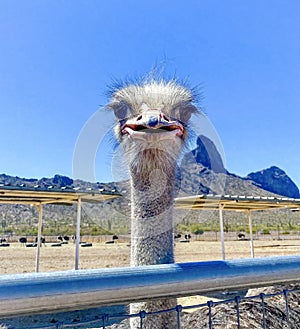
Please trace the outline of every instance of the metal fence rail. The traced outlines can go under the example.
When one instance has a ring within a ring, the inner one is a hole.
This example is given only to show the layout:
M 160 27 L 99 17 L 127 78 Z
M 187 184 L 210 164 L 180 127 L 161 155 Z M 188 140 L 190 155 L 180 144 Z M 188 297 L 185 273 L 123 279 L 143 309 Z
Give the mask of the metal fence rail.
M 0 276 L 0 320 L 9 316 L 17 316 L 83 309 L 105 305 L 125 304 L 157 298 L 187 296 L 227 290 L 245 289 L 282 283 L 300 282 L 300 256 L 289 256 L 287 257 L 276 257 L 192 263 L 170 264 L 138 267 L 42 273 L 35 273 Z M 186 322 L 186 317 L 182 315 L 189 308 L 207 309 L 208 315 L 208 322 L 204 328 L 216 328 L 214 311 L 218 310 L 221 306 L 234 304 L 234 312 L 231 311 L 231 321 L 236 322 L 235 328 L 240 328 L 241 319 L 240 312 L 248 299 L 242 296 L 227 301 L 216 302 L 212 301 L 206 304 L 183 307 L 178 304 L 177 308 L 150 313 L 142 312 L 136 315 L 105 314 L 89 320 L 95 323 L 92 327 L 88 324 L 78 324 L 77 328 L 97 328 L 96 322 L 99 328 L 107 328 L 109 321 L 131 317 L 140 317 L 141 329 L 145 317 L 164 312 L 176 312 L 178 320 L 178 329 L 192 329 L 181 326 L 181 322 Z M 266 318 L 268 312 L 265 302 L 266 298 L 274 297 L 274 293 L 252 297 L 252 305 L 254 298 L 259 299 L 259 307 L 262 311 L 262 328 L 268 328 Z M 289 320 L 289 313 L 290 307 L 286 301 L 290 291 L 284 290 L 277 294 L 286 298 L 285 311 L 285 318 Z M 45 328 L 76 328 L 75 324 L 60 323 Z M 204 313 L 200 316 L 205 319 Z
M 0 276 L 0 317 L 40 313 L 45 313 L 53 311 L 64 311 L 96 307 L 103 305 L 121 304 L 149 300 L 157 298 L 187 296 L 214 291 L 221 291 L 227 289 L 245 289 L 260 286 L 265 286 L 283 282 L 300 282 L 300 256 L 287 256 L 283 257 L 276 257 L 192 263 L 184 263 L 121 268 L 40 273 L 31 273 Z

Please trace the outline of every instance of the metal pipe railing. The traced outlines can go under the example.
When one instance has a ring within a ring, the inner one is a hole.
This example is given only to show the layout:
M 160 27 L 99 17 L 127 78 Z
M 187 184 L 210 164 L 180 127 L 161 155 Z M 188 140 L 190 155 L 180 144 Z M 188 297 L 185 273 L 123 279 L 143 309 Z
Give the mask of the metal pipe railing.
M 103 269 L 20 274 L 0 276 L 0 317 L 61 311 L 89 308 L 104 305 L 122 304 L 165 297 L 175 297 L 227 290 L 244 289 L 281 283 L 288 283 L 300 281 L 300 256 L 286 256 L 264 258 L 201 262 L 195 263 L 184 263 L 134 267 Z

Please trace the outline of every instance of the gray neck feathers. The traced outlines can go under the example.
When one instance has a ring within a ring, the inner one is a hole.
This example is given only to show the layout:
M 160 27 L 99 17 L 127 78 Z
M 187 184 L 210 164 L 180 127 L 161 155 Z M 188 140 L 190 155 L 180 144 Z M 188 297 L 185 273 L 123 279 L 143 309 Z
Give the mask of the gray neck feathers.
M 138 165 L 131 165 L 131 178 L 132 188 L 131 197 L 132 207 L 131 214 L 132 222 L 131 226 L 132 246 L 132 254 L 131 261 L 133 266 L 144 265 L 170 263 L 174 262 L 173 247 L 173 219 L 172 221 L 173 208 L 175 173 L 176 161 L 167 154 L 160 152 L 150 155 L 158 158 L 148 162 L 151 150 L 147 150 L 149 153 L 140 158 Z

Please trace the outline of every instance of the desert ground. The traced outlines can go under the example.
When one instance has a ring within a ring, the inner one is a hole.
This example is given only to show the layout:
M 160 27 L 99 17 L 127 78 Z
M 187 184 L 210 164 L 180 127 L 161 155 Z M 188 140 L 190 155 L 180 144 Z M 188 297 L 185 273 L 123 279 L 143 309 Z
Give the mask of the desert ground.
M 80 252 L 79 269 L 99 268 L 129 266 L 130 250 L 129 242 L 119 242 L 112 244 L 107 244 L 104 242 L 93 242 L 92 247 L 80 247 Z M 10 243 L 10 247 L 0 247 L 0 274 L 35 272 L 36 248 L 30 248 L 23 246 L 19 243 Z M 52 321 L 63 321 L 66 323 L 71 323 L 76 320 L 84 322 L 87 319 L 91 319 L 96 313 L 92 310 L 63 313 L 7 319 L 0 319 L 0 323 L 5 323 L 8 327 L 12 327 L 18 329 L 38 328 L 46 325 L 55 327 Z M 221 259 L 221 243 L 218 241 L 193 241 L 193 239 L 188 243 L 177 242 L 175 246 L 175 262 L 183 262 L 213 260 L 217 260 Z M 75 243 L 64 244 L 60 247 L 52 247 L 50 243 L 41 247 L 40 258 L 40 271 L 45 271 L 68 270 L 74 268 L 75 258 Z M 261 257 L 283 255 L 291 255 L 300 253 L 300 240 L 275 240 L 254 240 L 255 252 L 255 257 Z M 250 258 L 250 242 L 237 240 L 233 241 L 225 241 L 226 259 L 243 258 Z M 179 298 L 178 303 L 184 306 L 202 303 L 208 300 L 208 297 L 202 296 L 189 296 L 191 297 Z M 119 308 L 116 313 L 120 312 Z
M 80 247 L 79 269 L 83 269 L 116 267 L 129 266 L 130 250 L 128 243 L 124 242 L 119 242 L 112 244 L 105 244 L 105 242 L 93 242 L 92 247 Z M 0 274 L 26 273 L 35 271 L 36 252 L 36 248 L 30 248 L 23 246 L 19 243 L 11 243 L 9 247 L 0 247 Z M 217 260 L 221 259 L 221 243 L 218 241 L 194 241 L 192 240 L 188 243 L 183 243 L 177 242 L 175 246 L 175 262 L 188 262 L 212 260 Z M 75 244 L 74 243 L 64 244 L 60 247 L 53 247 L 49 244 L 43 245 L 40 252 L 40 271 L 44 272 L 62 270 L 69 270 L 74 268 L 75 260 Z M 299 254 L 300 252 L 300 240 L 258 240 L 254 242 L 255 257 L 277 256 Z M 225 245 L 226 259 L 243 258 L 250 258 L 250 241 L 225 241 Z

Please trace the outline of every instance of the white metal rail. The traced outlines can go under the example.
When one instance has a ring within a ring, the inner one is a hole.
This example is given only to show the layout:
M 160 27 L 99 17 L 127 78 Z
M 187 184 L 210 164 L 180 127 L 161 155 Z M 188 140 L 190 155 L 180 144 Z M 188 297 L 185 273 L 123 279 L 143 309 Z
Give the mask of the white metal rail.
M 174 297 L 183 296 L 234 289 L 243 289 L 274 284 L 283 282 L 287 283 L 300 281 L 300 256 L 290 256 L 286 257 L 277 257 L 189 263 L 106 269 L 51 272 L 47 273 L 32 273 L 0 276 L 0 317 L 33 314 L 89 308 L 104 305 L 120 304 L 163 297 Z

